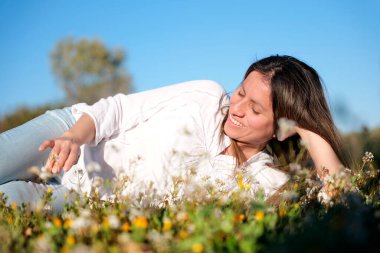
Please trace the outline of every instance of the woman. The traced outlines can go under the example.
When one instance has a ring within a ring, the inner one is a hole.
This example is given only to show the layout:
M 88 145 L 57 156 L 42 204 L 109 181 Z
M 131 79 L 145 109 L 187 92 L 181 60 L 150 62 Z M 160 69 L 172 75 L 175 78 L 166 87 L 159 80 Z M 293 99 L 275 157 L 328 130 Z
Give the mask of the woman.
M 302 138 L 319 174 L 326 168 L 332 175 L 341 169 L 343 160 L 339 150 L 339 140 L 325 99 L 321 82 L 315 70 L 304 63 L 290 56 L 272 56 L 253 63 L 246 72 L 243 82 L 231 96 L 230 102 L 221 86 L 211 81 L 193 81 L 131 95 L 120 94 L 101 100 L 93 105 L 77 104 L 65 109 L 48 112 L 36 119 L 1 135 L 0 158 L 0 190 L 9 196 L 8 202 L 19 203 L 29 201 L 33 204 L 49 187 L 53 189 L 53 208 L 58 211 L 62 209 L 65 194 L 71 189 L 81 192 L 90 192 L 95 181 L 99 178 L 113 180 L 121 177 L 128 180 L 122 190 L 123 194 L 143 196 L 147 191 L 152 189 L 163 199 L 154 201 L 158 204 L 172 194 L 176 185 L 175 179 L 184 177 L 217 185 L 225 192 L 233 192 L 240 185 L 233 179 L 242 178 L 245 184 L 250 185 L 249 192 L 254 194 L 261 188 L 267 198 L 288 181 L 286 172 L 273 167 L 273 157 L 266 149 L 270 146 L 274 147 L 277 142 L 292 138 Z M 37 165 L 47 160 L 45 168 L 55 174 L 60 175 L 58 185 L 46 185 L 18 180 L 28 180 L 29 175 L 25 169 L 32 165 Z M 278 121 L 283 118 L 292 120 L 298 124 L 279 136 Z M 102 199 L 112 198 L 113 192 L 101 189 Z M 21 158 L 13 161 L 8 158 L 16 159 L 18 153 Z M 197 173 L 188 173 L 195 169 Z

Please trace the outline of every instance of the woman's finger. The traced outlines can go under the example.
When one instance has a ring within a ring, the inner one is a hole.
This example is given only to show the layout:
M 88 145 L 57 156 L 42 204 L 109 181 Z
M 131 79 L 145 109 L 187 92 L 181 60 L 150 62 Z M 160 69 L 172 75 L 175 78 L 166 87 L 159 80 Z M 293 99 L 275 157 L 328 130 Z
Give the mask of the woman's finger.
M 54 146 L 52 150 L 48 159 L 46 167 L 47 171 L 54 173 L 52 170 L 54 165 L 59 159 L 60 147 L 57 146 L 59 145 L 54 145 Z
M 44 150 L 49 147 L 52 148 L 54 147 L 54 142 L 55 144 L 54 140 L 46 140 L 39 146 L 38 150 L 40 151 L 44 151 Z
M 74 148 L 76 149 L 72 149 L 63 167 L 63 170 L 66 172 L 74 165 L 78 162 L 80 154 L 80 149 L 78 148 Z
M 69 155 L 70 151 L 68 148 L 63 148 L 65 149 L 61 149 L 59 155 L 58 153 L 58 157 L 55 160 L 52 170 L 52 173 L 58 173 L 61 168 L 62 168 L 66 161 Z

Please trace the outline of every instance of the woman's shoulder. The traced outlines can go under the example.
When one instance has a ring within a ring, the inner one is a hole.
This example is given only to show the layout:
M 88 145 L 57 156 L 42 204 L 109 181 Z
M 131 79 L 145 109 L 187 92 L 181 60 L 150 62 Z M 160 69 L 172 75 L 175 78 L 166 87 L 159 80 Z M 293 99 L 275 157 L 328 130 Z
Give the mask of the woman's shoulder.
M 289 180 L 289 176 L 287 173 L 276 168 L 272 167 L 273 159 L 271 155 L 265 152 L 260 152 L 249 160 L 249 164 L 247 168 L 249 172 L 250 178 L 250 182 L 251 181 L 263 188 L 267 194 L 279 188 L 283 185 Z
M 173 89 L 177 89 L 183 92 L 198 92 L 205 93 L 213 95 L 218 96 L 225 94 L 226 92 L 223 86 L 217 82 L 212 80 L 191 80 L 193 81 L 188 81 L 179 83 L 172 85 L 168 86 Z

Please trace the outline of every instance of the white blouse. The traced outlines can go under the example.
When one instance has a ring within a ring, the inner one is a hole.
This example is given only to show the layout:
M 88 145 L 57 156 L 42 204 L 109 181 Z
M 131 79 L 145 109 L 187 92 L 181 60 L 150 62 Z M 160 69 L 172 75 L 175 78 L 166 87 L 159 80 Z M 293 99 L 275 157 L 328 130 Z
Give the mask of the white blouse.
M 72 113 L 77 121 L 83 113 L 89 114 L 95 123 L 96 135 L 93 143 L 81 146 L 81 155 L 77 165 L 63 175 L 62 182 L 66 187 L 79 191 L 90 192 L 94 182 L 100 178 L 113 181 L 117 178 L 123 178 L 127 180 L 122 188 L 123 194 L 131 196 L 141 196 L 153 191 L 157 197 L 168 198 L 178 186 L 177 182 L 182 181 L 181 190 L 177 191 L 177 199 L 186 194 L 187 184 L 197 183 L 203 185 L 210 184 L 228 192 L 238 189 L 240 181 L 236 179 L 235 161 L 233 157 L 219 154 L 231 143 L 225 134 L 220 142 L 220 131 L 223 118 L 221 107 L 228 105 L 229 101 L 225 91 L 218 83 L 206 80 L 197 80 L 128 95 L 120 94 L 99 101 L 91 106 L 83 103 L 72 105 Z M 258 189 L 262 189 L 267 197 L 271 195 L 287 181 L 288 177 L 285 173 L 267 166 L 274 161 L 271 156 L 264 151 L 256 154 L 249 159 L 244 169 L 239 173 L 245 183 L 250 185 L 249 191 L 253 196 Z M 112 198 L 113 194 L 110 190 L 102 189 L 101 194 L 103 198 Z

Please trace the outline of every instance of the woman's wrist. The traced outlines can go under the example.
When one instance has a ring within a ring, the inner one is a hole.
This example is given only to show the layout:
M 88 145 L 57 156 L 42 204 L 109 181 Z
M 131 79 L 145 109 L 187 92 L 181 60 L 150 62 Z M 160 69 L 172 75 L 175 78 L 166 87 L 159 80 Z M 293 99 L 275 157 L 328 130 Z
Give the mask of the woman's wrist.
M 300 136 L 304 146 L 305 146 L 309 153 L 312 159 L 317 170 L 318 174 L 323 175 L 321 174 L 327 169 L 330 175 L 334 174 L 340 171 L 343 167 L 342 163 L 339 160 L 337 156 L 329 143 L 319 135 L 309 130 L 298 127 L 296 127 L 296 133 Z
M 81 144 L 85 144 L 83 143 L 81 143 L 76 135 L 69 130 L 69 131 L 64 132 L 63 136 L 62 137 L 70 139 L 72 142 L 77 143 L 81 145 Z

